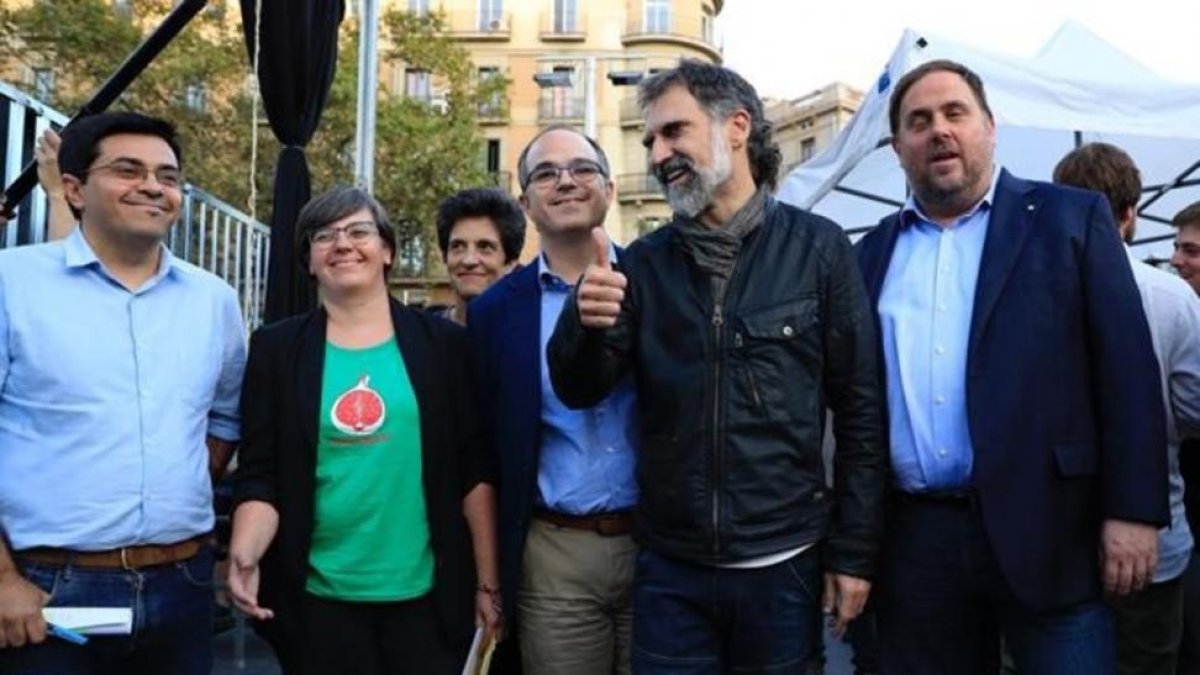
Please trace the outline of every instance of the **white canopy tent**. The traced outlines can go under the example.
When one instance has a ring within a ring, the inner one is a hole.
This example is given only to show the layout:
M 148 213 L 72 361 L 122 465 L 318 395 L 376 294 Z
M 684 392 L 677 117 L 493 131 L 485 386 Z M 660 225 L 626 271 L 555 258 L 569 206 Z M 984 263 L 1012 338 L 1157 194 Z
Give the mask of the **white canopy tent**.
M 907 196 L 904 175 L 889 144 L 888 103 L 894 84 L 908 71 L 924 62 L 943 58 L 962 62 L 981 76 L 997 126 L 997 163 L 1019 176 L 1047 181 L 1060 158 L 1080 143 L 1105 140 L 1128 151 L 1140 168 L 1145 188 L 1139 210 L 1136 250 L 1141 257 L 1169 257 L 1171 250 L 1169 221 L 1176 212 L 1200 198 L 1200 86 L 1165 81 L 1077 23 L 1067 23 L 1031 59 L 990 53 L 919 31 L 906 30 L 883 73 L 845 129 L 830 146 L 785 177 L 777 194 L 781 200 L 832 218 L 853 233 L 865 230 L 899 207 Z

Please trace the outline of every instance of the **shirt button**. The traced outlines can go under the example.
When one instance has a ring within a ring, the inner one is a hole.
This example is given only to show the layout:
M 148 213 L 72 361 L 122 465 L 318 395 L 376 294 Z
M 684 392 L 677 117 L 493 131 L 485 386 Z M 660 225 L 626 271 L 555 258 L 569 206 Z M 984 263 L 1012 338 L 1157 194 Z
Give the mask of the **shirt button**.
M 789 325 L 785 325 L 782 330 L 782 334 L 786 337 L 791 337 L 794 333 L 794 329 Z
M 935 396 L 934 400 L 935 404 L 940 405 L 944 404 L 945 400 L 944 396 L 939 395 Z
M 945 353 L 945 349 L 943 346 L 939 345 L 935 347 L 935 353 L 940 355 Z
M 940 448 L 938 452 L 939 456 L 945 457 L 946 456 L 948 452 L 946 448 Z
M 941 312 L 946 312 L 947 310 L 947 305 L 943 303 L 938 306 L 938 311 Z

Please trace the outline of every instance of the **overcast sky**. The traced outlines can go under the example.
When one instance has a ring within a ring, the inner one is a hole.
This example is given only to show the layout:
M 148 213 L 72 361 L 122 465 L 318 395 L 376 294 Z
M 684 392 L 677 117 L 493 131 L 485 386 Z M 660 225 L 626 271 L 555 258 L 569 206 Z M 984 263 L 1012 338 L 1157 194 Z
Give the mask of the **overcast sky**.
M 1074 20 L 1167 79 L 1200 83 L 1200 0 L 1003 0 L 991 3 L 953 2 L 946 0 L 726 0 L 718 21 L 718 38 L 723 40 L 725 63 L 747 77 L 763 96 L 792 97 L 803 95 L 838 79 L 864 90 L 876 79 L 906 28 L 914 28 L 988 50 L 1032 57 L 1065 20 Z

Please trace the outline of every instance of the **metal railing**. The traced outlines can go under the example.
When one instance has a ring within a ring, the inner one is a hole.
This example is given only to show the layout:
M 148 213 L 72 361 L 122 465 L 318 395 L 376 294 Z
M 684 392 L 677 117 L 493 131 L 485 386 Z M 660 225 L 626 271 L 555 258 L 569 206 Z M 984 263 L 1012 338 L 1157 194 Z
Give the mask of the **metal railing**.
M 169 233 L 167 243 L 174 255 L 219 276 L 237 290 L 246 325 L 252 329 L 261 324 L 265 299 L 267 264 L 269 253 L 269 227 L 192 184 L 184 185 L 181 215 Z M 0 172 L 6 184 L 10 184 L 33 158 L 33 146 L 38 136 L 49 126 L 60 127 L 69 120 L 67 116 L 6 83 L 0 82 Z M 0 248 L 41 243 L 46 239 L 49 204 L 46 195 L 39 184 L 17 207 L 17 216 L 6 226 L 0 239 Z
M 656 199 L 663 199 L 662 186 L 653 175 L 645 173 L 619 174 L 616 179 L 617 193 L 622 199 L 635 198 L 643 199 L 647 198 Z
M 582 95 L 543 95 L 539 100 L 538 116 L 539 122 L 544 123 L 558 121 L 582 120 L 585 112 L 585 101 Z

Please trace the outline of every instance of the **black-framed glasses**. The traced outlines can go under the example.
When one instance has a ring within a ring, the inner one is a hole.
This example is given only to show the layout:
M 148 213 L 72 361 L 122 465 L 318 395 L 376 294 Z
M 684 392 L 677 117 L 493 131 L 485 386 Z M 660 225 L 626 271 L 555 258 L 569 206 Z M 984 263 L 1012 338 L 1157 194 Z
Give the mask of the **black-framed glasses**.
M 557 186 L 562 172 L 567 171 L 573 180 L 580 183 L 594 179 L 597 175 L 606 175 L 602 166 L 596 162 L 586 159 L 575 159 L 564 165 L 560 165 L 548 163 L 538 165 L 528 174 L 527 185 L 531 185 L 539 189 L 548 189 Z
M 166 166 L 152 169 L 140 162 L 123 159 L 119 159 L 112 162 L 88 168 L 85 173 L 106 173 L 122 181 L 139 182 L 144 182 L 149 175 L 153 174 L 157 182 L 164 187 L 175 189 L 181 188 L 184 181 L 182 172 L 179 168 Z
M 338 235 L 344 233 L 349 241 L 353 244 L 365 243 L 378 234 L 378 227 L 374 222 L 366 221 L 358 221 L 339 227 L 328 226 L 312 231 L 309 235 L 309 241 L 313 247 L 327 247 L 332 245 L 336 242 Z

